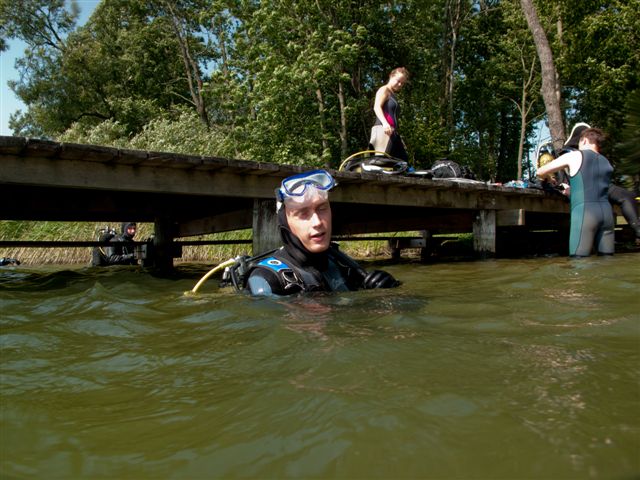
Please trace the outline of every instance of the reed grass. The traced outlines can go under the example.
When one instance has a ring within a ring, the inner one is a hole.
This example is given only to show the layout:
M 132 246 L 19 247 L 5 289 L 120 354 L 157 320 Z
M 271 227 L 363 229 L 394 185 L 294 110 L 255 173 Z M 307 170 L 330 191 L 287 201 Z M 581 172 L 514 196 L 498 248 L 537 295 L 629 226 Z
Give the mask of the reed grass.
M 0 240 L 7 241 L 97 241 L 99 229 L 109 226 L 120 232 L 120 224 L 112 223 L 78 222 L 0 221 Z M 23 265 L 72 264 L 90 264 L 92 247 L 43 248 L 29 247 L 14 247 L 12 248 L 0 248 L 0 257 L 17 258 Z M 209 245 L 183 246 L 181 258 L 174 259 L 174 263 L 189 263 L 193 262 L 216 263 L 238 256 L 252 253 L 250 244 L 226 244 L 222 245 Z M 377 259 L 391 256 L 386 239 L 357 241 L 341 242 L 341 249 L 349 255 L 359 259 Z M 175 240 L 191 241 L 230 240 L 250 240 L 252 236 L 251 229 L 212 234 Z M 152 223 L 138 223 L 138 230 L 135 240 L 143 241 L 153 235 L 154 227 Z M 395 234 L 366 235 L 367 237 L 378 236 L 385 237 L 394 236 L 417 235 L 417 232 L 399 232 Z

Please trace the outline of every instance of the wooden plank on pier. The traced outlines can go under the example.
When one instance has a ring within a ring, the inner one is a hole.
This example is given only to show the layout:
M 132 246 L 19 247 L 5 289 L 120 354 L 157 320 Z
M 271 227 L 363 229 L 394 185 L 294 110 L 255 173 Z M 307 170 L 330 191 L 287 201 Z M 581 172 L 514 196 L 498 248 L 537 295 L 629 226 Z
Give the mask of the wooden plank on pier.
M 203 160 L 201 157 L 177 154 L 162 152 L 147 152 L 147 158 L 141 165 L 148 167 L 166 167 L 178 169 L 193 169 L 203 165 Z
M 58 154 L 59 158 L 66 160 L 80 160 L 90 162 L 110 162 L 118 157 L 118 151 L 112 148 L 94 145 L 82 145 L 66 143 L 62 143 Z
M 145 163 L 148 157 L 148 152 L 144 151 L 124 149 L 118 149 L 117 164 L 130 165 L 141 165 Z
M 205 156 L 141 151 L 98 146 L 69 144 L 15 137 L 0 137 L 0 219 L 72 221 L 114 221 L 131 220 L 161 222 L 158 248 L 165 250 L 164 267 L 169 260 L 170 244 L 177 235 L 195 235 L 242 228 L 253 228 L 255 250 L 263 251 L 279 243 L 275 219 L 274 190 L 284 177 L 312 169 L 308 166 L 262 163 Z M 509 188 L 482 183 L 375 173 L 331 171 L 338 184 L 330 194 L 334 216 L 334 233 L 353 234 L 424 230 L 461 233 L 471 230 L 477 235 L 477 251 L 495 253 L 496 225 L 541 225 L 548 228 L 567 228 L 569 205 L 567 200 L 541 190 Z
M 29 157 L 49 158 L 58 156 L 61 146 L 59 143 L 50 141 L 35 139 L 28 139 L 24 151 L 24 156 Z
M 27 139 L 22 137 L 18 137 L 0 136 L 0 153 L 3 155 L 18 155 L 22 153 L 25 149 L 27 144 Z

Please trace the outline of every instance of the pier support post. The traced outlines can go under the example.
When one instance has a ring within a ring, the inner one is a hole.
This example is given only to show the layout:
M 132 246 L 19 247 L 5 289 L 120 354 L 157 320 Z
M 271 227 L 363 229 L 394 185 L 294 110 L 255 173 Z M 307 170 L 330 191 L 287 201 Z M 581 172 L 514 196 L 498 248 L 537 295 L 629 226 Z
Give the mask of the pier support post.
M 153 257 L 153 267 L 163 272 L 170 272 L 173 268 L 173 256 L 174 250 L 173 245 L 174 233 L 173 224 L 168 218 L 162 217 L 156 217 L 154 221 Z
M 473 234 L 474 250 L 476 254 L 483 258 L 496 256 L 496 210 L 479 210 L 473 224 Z
M 421 262 L 427 262 L 431 254 L 433 247 L 433 241 L 431 231 L 427 230 L 421 231 L 423 242 L 423 246 L 420 251 L 420 256 Z
M 253 255 L 257 255 L 266 251 L 280 247 L 281 243 L 277 221 L 276 205 L 275 200 L 255 199 L 254 201 L 252 227 L 253 231 Z

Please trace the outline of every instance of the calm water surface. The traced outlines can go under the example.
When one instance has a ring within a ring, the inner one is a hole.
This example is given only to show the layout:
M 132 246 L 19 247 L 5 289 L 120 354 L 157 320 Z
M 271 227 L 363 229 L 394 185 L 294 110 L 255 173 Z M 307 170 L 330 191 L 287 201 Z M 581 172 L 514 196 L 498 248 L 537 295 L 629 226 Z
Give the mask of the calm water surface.
M 196 297 L 184 295 L 208 268 L 184 265 L 176 279 L 156 278 L 137 268 L 5 268 L 0 271 L 0 407 L 0 478 L 442 478 L 517 478 L 636 479 L 640 477 L 640 254 L 581 260 L 550 258 L 423 265 L 416 263 L 382 266 L 405 282 L 399 289 L 279 300 L 248 297 L 217 289 L 217 280 L 210 280 Z

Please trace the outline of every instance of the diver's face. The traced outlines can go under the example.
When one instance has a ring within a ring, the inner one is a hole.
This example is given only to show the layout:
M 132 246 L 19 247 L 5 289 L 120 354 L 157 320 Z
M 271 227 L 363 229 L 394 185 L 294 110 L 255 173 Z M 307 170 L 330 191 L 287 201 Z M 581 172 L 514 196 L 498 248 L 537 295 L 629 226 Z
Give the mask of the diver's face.
M 328 200 L 317 196 L 311 200 L 302 204 L 291 204 L 285 206 L 285 211 L 289 227 L 291 231 L 301 242 L 306 249 L 312 253 L 319 253 L 328 249 L 331 241 L 332 218 L 330 205 Z

